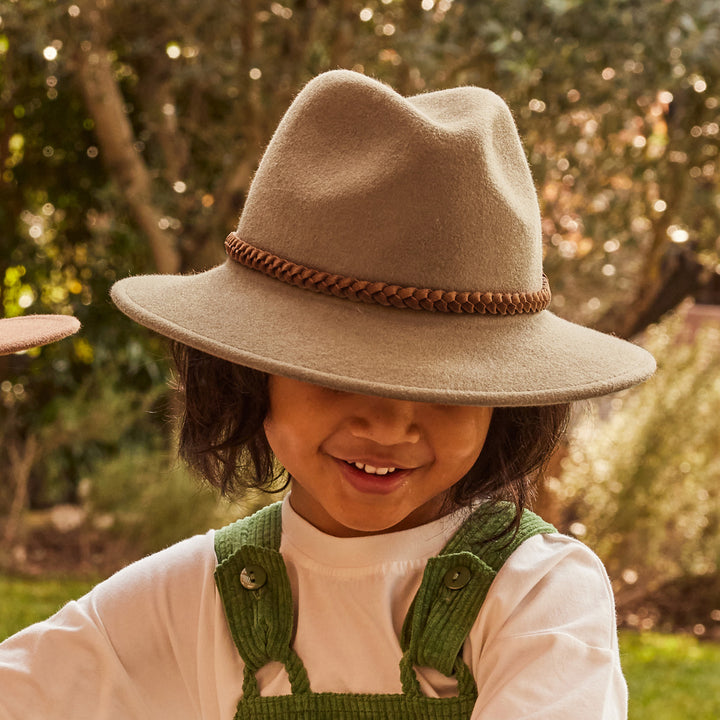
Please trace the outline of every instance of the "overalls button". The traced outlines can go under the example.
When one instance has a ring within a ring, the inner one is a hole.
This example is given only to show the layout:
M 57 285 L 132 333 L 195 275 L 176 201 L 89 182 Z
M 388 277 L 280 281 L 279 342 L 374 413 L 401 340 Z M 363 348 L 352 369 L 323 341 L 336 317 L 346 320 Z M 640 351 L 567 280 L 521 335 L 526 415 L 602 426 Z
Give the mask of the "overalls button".
M 243 569 L 240 576 L 240 580 L 242 587 L 248 590 L 256 590 L 262 587 L 266 583 L 267 575 L 265 571 L 262 567 L 254 565 L 249 565 Z
M 471 573 L 470 569 L 464 566 L 456 566 L 447 571 L 444 576 L 443 580 L 446 587 L 452 590 L 457 590 L 463 588 L 471 580 Z

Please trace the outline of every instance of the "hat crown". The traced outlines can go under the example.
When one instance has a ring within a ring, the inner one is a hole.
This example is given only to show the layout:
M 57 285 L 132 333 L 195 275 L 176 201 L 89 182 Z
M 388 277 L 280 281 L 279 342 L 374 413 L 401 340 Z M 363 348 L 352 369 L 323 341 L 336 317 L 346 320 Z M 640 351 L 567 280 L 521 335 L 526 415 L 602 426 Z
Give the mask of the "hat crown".
M 342 275 L 408 286 L 498 292 L 538 291 L 542 285 L 542 250 L 539 208 L 531 174 L 509 109 L 497 95 L 481 88 L 463 87 L 404 98 L 384 84 L 352 71 L 332 71 L 314 78 L 299 94 L 275 131 L 251 186 L 237 232 L 247 242 L 299 264 Z

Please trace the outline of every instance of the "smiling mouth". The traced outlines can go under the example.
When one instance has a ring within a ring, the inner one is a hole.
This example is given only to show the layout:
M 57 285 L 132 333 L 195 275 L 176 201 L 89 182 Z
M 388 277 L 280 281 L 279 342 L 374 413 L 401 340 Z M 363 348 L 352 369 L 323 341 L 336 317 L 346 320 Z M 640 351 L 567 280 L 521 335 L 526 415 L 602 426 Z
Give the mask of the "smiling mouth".
M 349 462 L 348 464 L 368 474 L 373 475 L 383 476 L 394 473 L 398 470 L 394 467 L 376 467 L 360 462 Z

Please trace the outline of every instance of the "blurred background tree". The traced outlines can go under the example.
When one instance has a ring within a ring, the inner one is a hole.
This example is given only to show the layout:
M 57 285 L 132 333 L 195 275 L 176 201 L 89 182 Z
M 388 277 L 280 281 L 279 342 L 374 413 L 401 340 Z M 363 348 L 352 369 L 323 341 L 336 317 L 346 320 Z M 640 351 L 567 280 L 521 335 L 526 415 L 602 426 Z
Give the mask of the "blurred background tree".
M 83 333 L 69 341 L 0 361 L 3 414 L 0 464 L 11 477 L 2 490 L 10 504 L 25 478 L 32 508 L 80 500 L 83 479 L 95 478 L 129 446 L 144 452 L 173 445 L 167 415 L 166 367 L 160 341 L 120 315 L 106 298 L 113 280 L 131 273 L 194 271 L 223 261 L 222 239 L 236 224 L 252 174 L 272 131 L 299 88 L 316 73 L 338 67 L 359 70 L 388 82 L 405 95 L 468 83 L 488 87 L 504 97 L 515 114 L 540 193 L 547 271 L 554 292 L 553 310 L 564 317 L 633 338 L 688 297 L 708 303 L 720 298 L 720 7 L 715 0 L 304 0 L 266 1 L 0 0 L 0 294 L 6 316 L 30 312 L 73 312 L 83 321 Z M 47 429 L 65 427 L 67 405 L 81 416 L 100 397 L 112 411 L 64 442 L 52 441 Z
M 658 374 L 641 386 L 586 405 L 573 428 L 573 437 L 561 477 L 550 481 L 565 510 L 564 526 L 599 552 L 615 582 L 616 598 L 632 623 L 648 629 L 665 620 L 660 612 L 668 590 L 685 592 L 672 610 L 680 624 L 702 636 L 711 628 L 720 639 L 720 581 L 717 576 L 720 547 L 720 457 L 718 450 L 718 419 L 720 415 L 720 325 L 695 327 L 687 318 L 688 307 L 649 329 L 644 343 L 658 359 Z M 681 605 L 692 608 L 697 597 L 713 600 L 697 614 L 683 612 Z

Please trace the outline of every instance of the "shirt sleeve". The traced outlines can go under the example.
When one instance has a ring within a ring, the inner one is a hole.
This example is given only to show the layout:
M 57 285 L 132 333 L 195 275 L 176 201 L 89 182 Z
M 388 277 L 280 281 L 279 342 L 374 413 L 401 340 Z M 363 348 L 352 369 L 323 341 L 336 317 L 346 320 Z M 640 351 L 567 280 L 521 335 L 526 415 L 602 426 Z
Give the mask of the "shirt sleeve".
M 565 536 L 552 534 L 533 537 L 518 548 L 497 575 L 471 634 L 465 660 L 471 662 L 479 693 L 472 720 L 564 720 L 572 718 L 587 720 L 619 720 L 627 718 L 627 688 L 621 670 L 617 639 L 614 599 L 606 572 L 596 555 L 581 543 Z
M 129 566 L 94 588 L 89 594 L 68 604 L 51 618 L 27 628 L 0 644 L 0 716 L 5 720 L 25 720 L 29 718 L 86 720 L 177 718 L 197 717 L 197 674 L 198 624 L 205 604 L 214 603 L 212 537 L 208 535 L 190 539 Z

